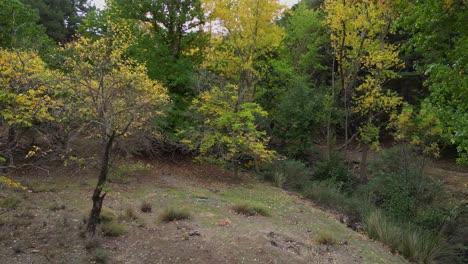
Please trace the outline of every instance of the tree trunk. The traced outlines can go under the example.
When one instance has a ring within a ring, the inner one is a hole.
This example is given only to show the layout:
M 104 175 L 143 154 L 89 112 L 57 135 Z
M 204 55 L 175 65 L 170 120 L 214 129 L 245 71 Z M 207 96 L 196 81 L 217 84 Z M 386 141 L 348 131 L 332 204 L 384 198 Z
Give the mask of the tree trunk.
M 116 135 L 115 131 L 113 131 L 112 135 L 106 135 L 107 140 L 101 162 L 101 167 L 97 185 L 92 196 L 93 206 L 88 220 L 87 229 L 89 235 L 94 236 L 96 231 L 96 227 L 100 222 L 100 217 L 103 201 L 107 193 L 105 192 L 101 195 L 105 182 L 106 184 L 109 163 L 112 146 Z
M 260 173 L 260 168 L 259 164 L 258 159 L 257 157 L 254 157 L 254 164 L 256 173 L 260 174 L 258 173 Z
M 368 150 L 369 148 L 367 144 L 363 144 L 362 149 L 360 167 L 360 174 L 361 182 L 366 183 L 368 182 L 367 171 L 367 162 Z

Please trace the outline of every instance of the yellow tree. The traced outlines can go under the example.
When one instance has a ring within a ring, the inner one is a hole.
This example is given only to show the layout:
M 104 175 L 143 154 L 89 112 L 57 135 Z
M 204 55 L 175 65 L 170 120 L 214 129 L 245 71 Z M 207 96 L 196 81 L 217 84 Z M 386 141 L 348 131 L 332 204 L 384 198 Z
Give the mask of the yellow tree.
M 65 47 L 66 51 L 69 55 L 65 59 L 65 66 L 68 71 L 66 89 L 75 105 L 75 109 L 79 113 L 80 121 L 87 129 L 90 136 L 95 136 L 102 140 L 102 155 L 100 161 L 100 171 L 97 184 L 92 197 L 93 205 L 89 218 L 87 229 L 91 236 L 95 234 L 96 225 L 100 222 L 100 213 L 106 193 L 104 188 L 106 184 L 110 158 L 114 142 L 121 137 L 124 137 L 149 125 L 156 115 L 161 114 L 160 107 L 168 101 L 166 90 L 162 85 L 149 79 L 144 66 L 131 59 L 124 57 L 124 53 L 134 40 L 128 26 L 124 23 L 120 24 L 107 20 L 108 32 L 96 41 L 82 37 Z
M 350 140 L 348 133 L 349 127 L 349 116 L 351 112 L 357 114 L 360 120 L 357 136 L 362 145 L 361 176 L 363 180 L 367 180 L 366 170 L 367 166 L 366 160 L 369 145 L 378 145 L 382 116 L 390 114 L 402 103 L 402 99 L 394 92 L 385 89 L 384 84 L 399 75 L 394 71 L 403 66 L 398 56 L 398 46 L 388 43 L 387 39 L 395 14 L 392 8 L 393 1 L 359 0 L 325 0 L 325 10 L 327 14 L 327 23 L 331 33 L 331 39 L 338 65 L 339 76 L 343 93 L 345 112 L 345 154 L 347 150 L 346 147 Z
M 209 158 L 215 161 L 226 161 L 232 163 L 236 176 L 238 171 L 238 165 L 242 159 L 254 159 L 256 168 L 258 171 L 258 165 L 257 161 L 270 161 L 275 156 L 275 152 L 267 149 L 266 146 L 269 139 L 264 131 L 259 131 L 256 124 L 259 118 L 266 117 L 267 113 L 258 104 L 251 102 L 246 102 L 239 104 L 238 94 L 238 87 L 234 85 L 228 85 L 222 89 L 215 87 L 209 91 L 202 93 L 199 97 L 194 100 L 192 108 L 197 114 L 199 127 L 194 127 L 185 132 L 188 140 L 184 141 L 194 148 L 199 149 L 199 159 Z
M 256 81 L 261 73 L 259 62 L 260 58 L 268 57 L 271 52 L 279 46 L 284 36 L 284 32 L 276 23 L 284 7 L 279 4 L 278 0 L 205 0 L 204 7 L 209 17 L 209 29 L 211 32 L 211 47 L 207 50 L 205 66 L 211 70 L 215 71 L 223 77 L 239 85 L 240 101 L 252 101 L 255 92 L 254 89 Z
M 28 51 L 8 50 L 0 49 L 0 127 L 2 130 L 0 133 L 0 138 L 6 138 L 6 140 L 1 140 L 0 151 L 4 152 L 0 157 L 0 164 L 8 161 L 8 166 L 13 166 L 13 157 L 12 152 L 17 146 L 17 135 L 18 129 L 31 127 L 34 123 L 53 120 L 50 109 L 56 106 L 57 102 L 51 98 L 50 94 L 56 78 L 57 74 L 47 69 L 46 65 L 36 53 Z

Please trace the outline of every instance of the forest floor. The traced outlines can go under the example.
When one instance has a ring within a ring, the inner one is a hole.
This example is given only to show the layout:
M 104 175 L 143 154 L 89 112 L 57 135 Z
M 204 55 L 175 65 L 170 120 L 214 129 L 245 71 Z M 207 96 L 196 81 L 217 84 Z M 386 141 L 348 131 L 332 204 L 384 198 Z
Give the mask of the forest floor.
M 108 257 L 108 263 L 308 263 L 407 263 L 402 257 L 389 252 L 388 248 L 347 227 L 338 221 L 336 215 L 321 210 L 310 201 L 303 199 L 299 196 L 258 181 L 245 173 L 236 178 L 230 172 L 207 165 L 194 164 L 190 162 L 147 161 L 145 173 L 130 176 L 125 184 L 112 183 L 103 205 L 117 214 L 123 214 L 127 210 L 135 210 L 137 216 L 135 220 L 123 220 L 129 231 L 118 237 L 101 237 L 102 247 Z M 79 235 L 91 205 L 90 197 L 96 181 L 96 172 L 91 171 L 85 172 L 57 166 L 47 172 L 35 169 L 24 170 L 11 177 L 29 187 L 29 191 L 0 190 L 0 236 L 0 263 L 95 263 L 93 252 L 85 249 L 86 241 Z M 162 210 L 168 206 L 188 208 L 192 215 L 190 219 L 165 223 L 158 220 Z M 265 207 L 271 216 L 245 216 L 237 214 L 231 209 L 231 205 L 245 201 Z M 143 201 L 151 204 L 152 212 L 144 213 L 139 210 Z M 332 238 L 332 243 L 323 243 L 324 238 Z

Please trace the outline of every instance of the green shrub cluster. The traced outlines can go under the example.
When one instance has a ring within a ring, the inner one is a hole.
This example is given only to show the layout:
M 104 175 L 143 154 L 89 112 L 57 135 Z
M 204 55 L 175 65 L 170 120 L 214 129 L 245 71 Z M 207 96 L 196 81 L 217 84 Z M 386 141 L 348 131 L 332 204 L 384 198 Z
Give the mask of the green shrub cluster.
M 360 192 L 370 198 L 373 203 L 378 207 L 383 209 L 389 216 L 402 221 L 408 221 L 418 225 L 425 229 L 436 230 L 440 229 L 448 215 L 447 204 L 438 202 L 444 199 L 444 193 L 440 181 L 430 177 L 425 172 L 425 166 L 427 162 L 424 157 L 419 157 L 416 152 L 404 146 L 398 146 L 383 152 L 380 158 L 370 164 L 370 170 L 373 176 L 370 180 L 368 184 L 361 187 Z
M 331 159 L 321 161 L 316 164 L 312 178 L 314 181 L 318 181 L 325 182 L 332 186 L 341 192 L 349 194 L 353 191 L 353 185 L 357 182 L 345 163 L 337 156 L 332 156 Z
M 302 190 L 307 183 L 311 180 L 311 172 L 305 163 L 295 160 L 277 160 L 265 165 L 263 169 L 263 176 L 265 180 L 271 181 L 278 187 L 288 189 L 298 190 Z

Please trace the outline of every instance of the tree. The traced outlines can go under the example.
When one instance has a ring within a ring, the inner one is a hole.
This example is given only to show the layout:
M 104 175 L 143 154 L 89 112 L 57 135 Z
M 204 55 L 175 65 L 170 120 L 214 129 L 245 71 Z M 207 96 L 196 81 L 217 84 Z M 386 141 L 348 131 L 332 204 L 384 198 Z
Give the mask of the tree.
M 363 181 L 367 181 L 367 156 L 368 146 L 378 144 L 383 115 L 392 113 L 402 103 L 402 99 L 394 92 L 385 89 L 384 85 L 390 80 L 399 76 L 395 70 L 403 66 L 398 56 L 398 46 L 389 43 L 386 39 L 391 30 L 391 26 L 395 15 L 391 1 L 378 1 L 368 0 L 353 2 L 349 2 L 334 0 L 328 0 L 324 2 L 327 15 L 327 23 L 330 29 L 332 46 L 338 63 L 338 69 L 343 94 L 345 113 L 345 147 L 349 142 L 349 115 L 351 111 L 358 115 L 360 122 L 357 135 L 362 145 L 361 176 Z
M 41 49 L 44 45 L 48 45 L 47 35 L 45 33 L 45 29 L 41 26 L 37 25 L 39 18 L 37 14 L 33 9 L 17 0 L 2 0 L 0 3 L 0 47 L 7 48 L 28 48 Z
M 57 101 L 52 98 L 52 96 L 58 74 L 47 69 L 46 65 L 36 53 L 32 52 L 0 49 L 0 128 L 5 131 L 0 131 L 0 163 L 7 163 L 7 167 L 11 167 L 14 165 L 13 154 L 14 150 L 18 148 L 18 129 L 29 128 L 41 122 L 49 121 L 54 119 L 50 112 L 51 109 L 57 107 Z
M 425 79 L 424 86 L 428 88 L 429 94 L 418 107 L 427 117 L 427 113 L 437 119 L 438 128 L 441 130 L 439 142 L 456 146 L 458 154 L 458 164 L 468 164 L 468 124 L 462 120 L 468 120 L 468 107 L 465 102 L 468 97 L 468 79 L 466 69 L 468 63 L 467 50 L 468 37 L 466 1 L 460 0 L 446 0 L 442 1 L 432 0 L 414 2 L 408 1 L 400 1 L 398 7 L 402 13 L 397 24 L 402 33 L 409 35 L 409 39 L 405 47 L 405 53 L 415 53 L 418 59 L 415 63 L 417 70 Z M 422 119 L 416 115 L 416 119 Z
M 98 181 L 92 197 L 93 205 L 89 218 L 87 229 L 91 236 L 95 234 L 96 225 L 100 222 L 100 214 L 103 201 L 107 193 L 106 187 L 109 162 L 115 141 L 147 126 L 160 112 L 161 105 L 167 102 L 166 90 L 158 83 L 148 78 L 145 67 L 131 59 L 123 57 L 126 50 L 134 41 L 126 25 L 118 24 L 108 21 L 108 30 L 106 35 L 99 39 L 93 40 L 83 37 L 65 47 L 69 54 L 65 59 L 65 68 L 70 72 L 67 74 L 68 82 L 65 87 L 71 101 L 76 105 L 75 109 L 80 115 L 82 126 L 86 126 L 89 136 L 98 137 L 102 142 L 102 154 Z
M 200 52 L 204 44 L 204 34 L 201 28 L 204 23 L 205 19 L 200 0 L 145 0 L 141 1 L 131 0 L 111 0 L 109 4 L 111 12 L 122 18 L 138 21 L 142 25 L 139 39 L 132 51 L 133 55 L 140 61 L 146 63 L 148 68 L 148 73 L 150 77 L 163 83 L 169 88 L 171 93 L 174 93 L 179 96 L 186 96 L 191 94 L 190 87 L 191 77 L 194 67 L 199 64 L 201 59 Z
M 199 160 L 207 157 L 218 161 L 226 161 L 232 164 L 236 175 L 238 170 L 238 164 L 244 159 L 254 159 L 256 166 L 258 161 L 269 161 L 274 155 L 273 151 L 267 150 L 266 146 L 268 139 L 265 132 L 258 130 L 256 123 L 258 118 L 265 117 L 267 114 L 258 104 L 250 102 L 241 102 L 239 96 L 238 87 L 234 85 L 228 85 L 221 89 L 216 87 L 209 91 L 203 93 L 193 101 L 192 109 L 197 112 L 198 127 L 193 127 L 187 131 L 183 131 L 187 136 L 188 140 L 184 141 L 199 151 Z
M 247 0 L 243 1 L 215 0 L 206 1 L 206 11 L 209 15 L 210 23 L 209 29 L 212 34 L 211 41 L 211 47 L 207 50 L 205 67 L 219 74 L 239 86 L 238 90 L 241 101 L 252 101 L 255 93 L 255 85 L 262 72 L 261 58 L 269 57 L 271 52 L 275 49 L 279 47 L 284 35 L 283 31 L 276 23 L 281 13 L 282 5 L 276 0 Z
M 39 22 L 46 28 L 46 32 L 48 36 L 58 43 L 64 43 L 69 42 L 75 38 L 78 27 L 82 22 L 82 20 L 92 8 L 88 5 L 88 0 L 21 0 L 25 5 L 29 5 L 39 13 Z

